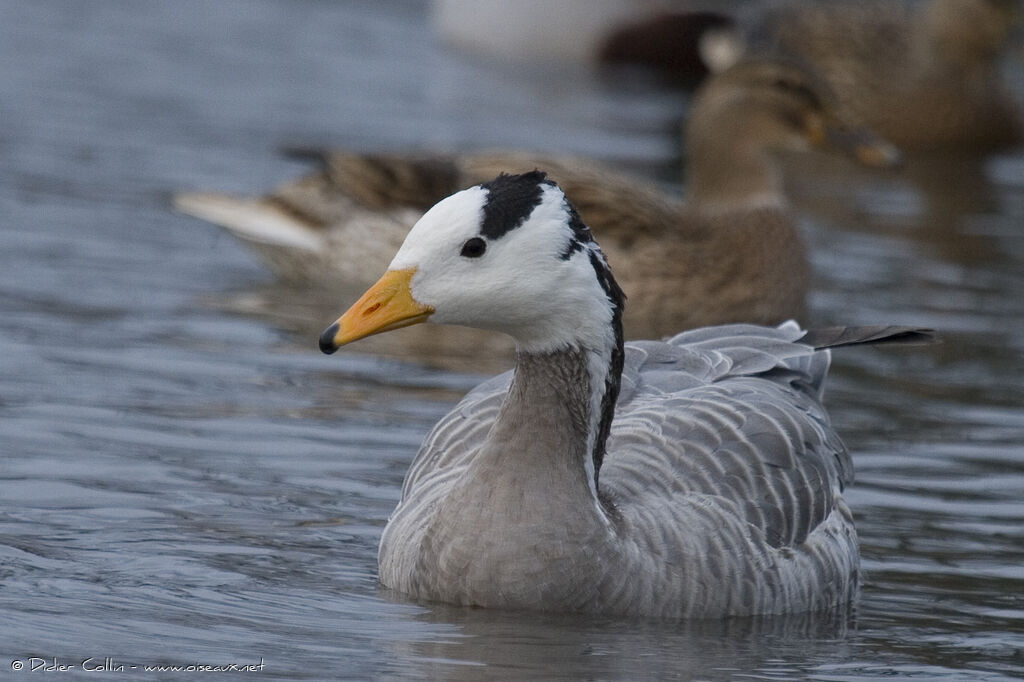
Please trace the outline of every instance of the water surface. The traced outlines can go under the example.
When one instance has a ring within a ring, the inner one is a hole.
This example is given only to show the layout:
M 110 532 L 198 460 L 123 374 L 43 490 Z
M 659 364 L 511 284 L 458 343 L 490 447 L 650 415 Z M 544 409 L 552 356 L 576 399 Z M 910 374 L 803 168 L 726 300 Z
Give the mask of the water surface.
M 149 3 L 4 0 L 0 5 L 0 521 L 0 668 L 35 657 L 80 669 L 83 659 L 111 657 L 116 665 L 263 664 L 266 677 L 434 678 L 537 677 L 859 680 L 881 678 L 997 680 L 1024 676 L 1024 396 L 1024 156 L 1009 154 L 978 162 L 944 159 L 913 164 L 902 174 L 866 174 L 832 161 L 806 161 L 794 180 L 817 275 L 811 315 L 815 323 L 910 322 L 942 329 L 943 345 L 921 349 L 852 349 L 837 355 L 828 400 L 836 424 L 854 454 L 859 479 L 846 496 L 856 515 L 868 577 L 860 604 L 849 619 L 803 617 L 681 624 L 495 612 L 415 605 L 377 588 L 376 542 L 422 435 L 483 373 L 466 366 L 457 371 L 351 352 L 325 358 L 315 349 L 315 332 L 348 302 L 281 286 L 242 246 L 215 228 L 169 211 L 169 193 L 189 187 L 258 194 L 306 168 L 275 153 L 281 146 L 328 144 L 360 149 L 518 147 L 592 155 L 672 181 L 686 97 L 640 79 L 604 79 L 580 69 L 512 68 L 445 51 L 434 43 L 420 2 L 358 3 L 303 0 L 183 0 Z

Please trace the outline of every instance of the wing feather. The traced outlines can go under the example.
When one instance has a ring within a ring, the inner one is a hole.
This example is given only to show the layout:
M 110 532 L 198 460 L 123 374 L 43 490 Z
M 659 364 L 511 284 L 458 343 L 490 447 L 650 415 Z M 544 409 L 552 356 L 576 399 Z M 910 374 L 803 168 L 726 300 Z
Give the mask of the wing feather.
M 689 331 L 665 342 L 628 343 L 621 393 L 601 475 L 602 488 L 637 532 L 648 535 L 645 543 L 659 548 L 670 558 L 688 545 L 685 536 L 693 533 L 694 516 L 724 533 L 723 518 L 731 515 L 737 533 L 751 536 L 772 547 L 796 547 L 805 541 L 835 510 L 843 486 L 852 479 L 852 465 L 848 453 L 832 429 L 818 397 L 828 364 L 827 354 L 795 342 L 803 333 L 794 323 L 775 328 L 735 325 Z M 429 434 L 409 470 L 402 492 L 403 504 L 431 505 L 443 496 L 472 459 L 498 413 L 512 375 L 507 372 L 475 388 Z

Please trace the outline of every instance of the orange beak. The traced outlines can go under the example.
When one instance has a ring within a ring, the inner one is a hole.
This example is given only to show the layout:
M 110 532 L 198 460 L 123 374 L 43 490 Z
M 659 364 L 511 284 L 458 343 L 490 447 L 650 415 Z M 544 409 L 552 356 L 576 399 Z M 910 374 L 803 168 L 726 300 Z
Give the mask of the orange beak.
M 424 322 L 435 310 L 431 307 L 418 303 L 411 294 L 410 283 L 416 268 L 401 270 L 389 270 L 346 311 L 339 319 L 322 333 L 319 340 L 319 347 L 325 353 L 329 354 L 346 344 L 368 336 Z
M 830 147 L 846 154 L 865 166 L 883 168 L 897 168 L 902 164 L 903 158 L 899 149 L 870 130 L 862 127 L 850 126 L 833 113 L 829 113 L 827 119 L 813 115 L 805 123 L 805 132 L 810 143 L 818 148 Z

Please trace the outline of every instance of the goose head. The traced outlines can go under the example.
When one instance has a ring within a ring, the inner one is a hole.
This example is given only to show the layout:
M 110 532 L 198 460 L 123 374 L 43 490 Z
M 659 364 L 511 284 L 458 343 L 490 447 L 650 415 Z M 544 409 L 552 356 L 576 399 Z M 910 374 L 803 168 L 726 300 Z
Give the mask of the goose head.
M 574 347 L 601 352 L 617 336 L 621 340 L 620 318 L 623 298 L 600 249 L 559 187 L 539 171 L 516 175 L 502 175 L 493 180 L 456 193 L 435 205 L 413 226 L 383 277 L 320 336 L 320 349 L 327 353 L 366 336 L 424 322 L 469 326 L 507 333 L 515 339 L 520 350 L 539 354 Z

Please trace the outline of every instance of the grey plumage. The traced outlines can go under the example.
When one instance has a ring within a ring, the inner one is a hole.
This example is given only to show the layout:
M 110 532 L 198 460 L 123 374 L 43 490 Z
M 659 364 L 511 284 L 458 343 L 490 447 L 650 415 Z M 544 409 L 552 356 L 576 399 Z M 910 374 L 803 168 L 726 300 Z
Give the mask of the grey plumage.
M 819 400 L 830 356 L 801 342 L 804 332 L 791 323 L 777 329 L 743 325 L 698 329 L 662 342 L 627 343 L 621 389 L 601 477 L 600 494 L 612 526 L 579 522 L 589 518 L 586 499 L 551 499 L 547 525 L 524 532 L 525 545 L 501 556 L 502 566 L 494 566 L 475 532 L 467 539 L 448 531 L 487 524 L 487 516 L 479 506 L 454 508 L 447 500 L 466 478 L 502 407 L 512 376 L 508 372 L 472 390 L 426 439 L 406 476 L 401 501 L 382 538 L 380 553 L 382 583 L 421 598 L 469 604 L 678 617 L 701 617 L 825 609 L 849 602 L 859 583 L 857 536 L 840 491 L 853 479 L 853 465 Z M 518 529 L 486 530 L 501 544 L 517 543 Z M 871 342 L 885 337 L 876 329 L 866 333 L 846 330 L 844 338 Z M 494 487 L 466 500 L 480 502 L 499 493 L 496 483 L 502 472 L 494 472 Z M 502 575 L 528 576 L 536 584 L 501 584 Z M 454 563 L 466 576 L 455 586 L 444 584 Z M 555 436 L 534 423 L 528 438 L 541 441 Z M 843 339 L 844 333 L 832 332 L 828 338 Z

